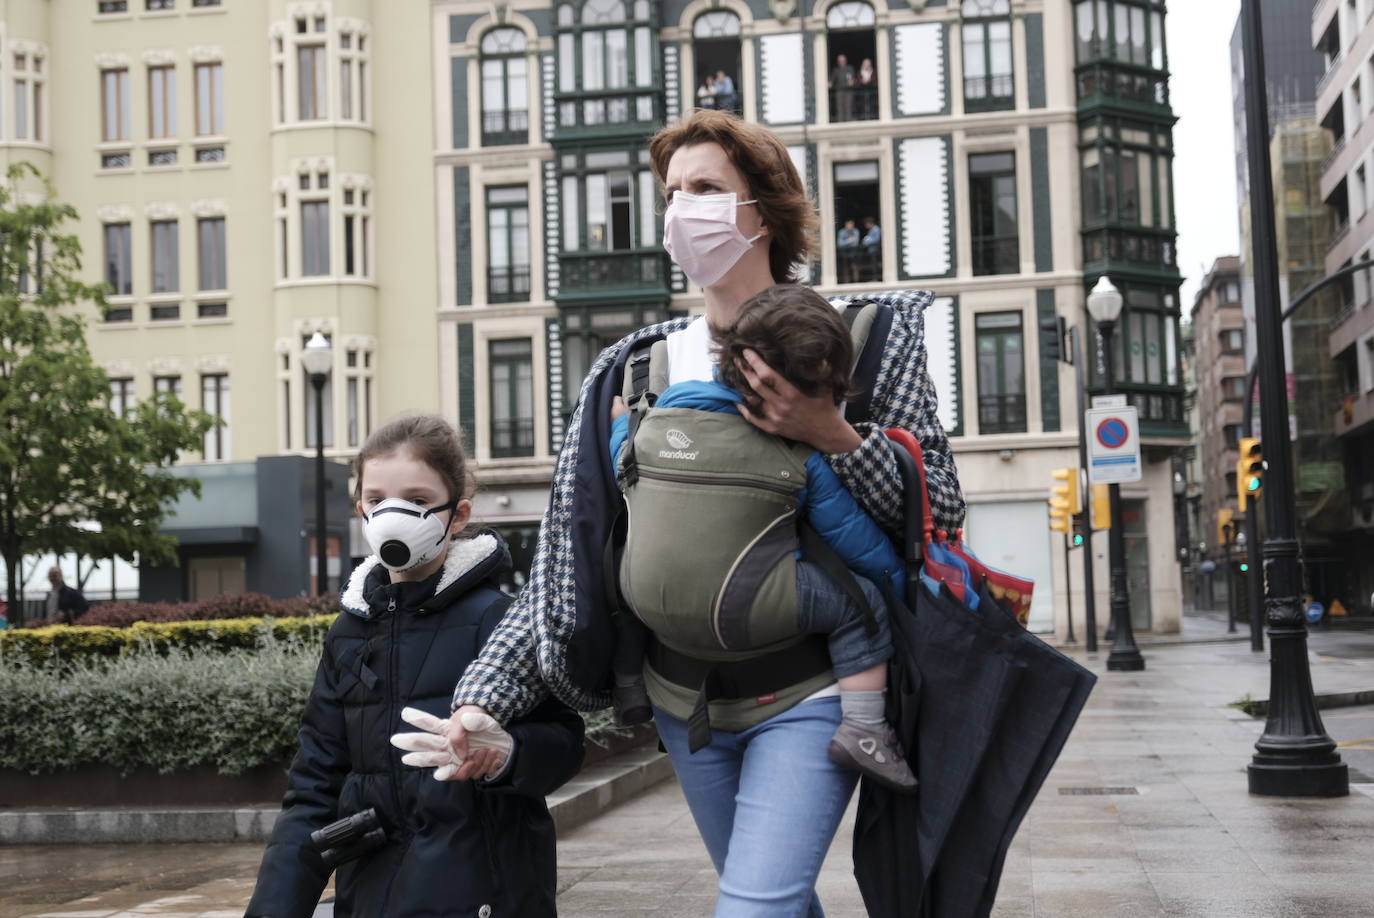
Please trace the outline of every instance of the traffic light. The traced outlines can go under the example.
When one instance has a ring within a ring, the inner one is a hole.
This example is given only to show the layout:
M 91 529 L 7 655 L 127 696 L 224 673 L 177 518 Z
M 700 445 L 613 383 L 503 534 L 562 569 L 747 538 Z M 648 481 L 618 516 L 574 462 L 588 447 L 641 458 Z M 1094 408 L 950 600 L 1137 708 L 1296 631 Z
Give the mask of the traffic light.
M 1089 533 L 1087 515 L 1081 512 L 1073 516 L 1072 521 L 1072 534 L 1070 542 L 1071 547 L 1077 548 L 1084 545 L 1085 537 Z
M 1237 482 L 1238 504 L 1240 512 L 1247 512 L 1249 502 L 1258 500 L 1262 492 L 1263 460 L 1261 442 L 1258 438 L 1246 437 L 1240 439 L 1239 456 L 1237 463 Z
M 1066 330 L 1066 319 L 1061 316 L 1047 316 L 1040 319 L 1038 323 L 1041 337 L 1041 360 L 1048 362 L 1071 362 L 1070 356 L 1064 346 L 1064 341 Z
M 1107 530 L 1111 528 L 1110 503 L 1110 486 L 1106 484 L 1092 484 L 1091 527 L 1093 531 Z
M 1217 510 L 1216 522 L 1217 530 L 1217 542 L 1219 546 L 1224 546 L 1232 541 L 1234 511 L 1229 508 L 1222 508 Z
M 1050 507 L 1050 529 L 1070 534 L 1071 519 L 1081 511 L 1079 497 L 1077 468 L 1054 469 L 1052 476 L 1057 482 L 1051 487 L 1051 495 L 1048 502 Z

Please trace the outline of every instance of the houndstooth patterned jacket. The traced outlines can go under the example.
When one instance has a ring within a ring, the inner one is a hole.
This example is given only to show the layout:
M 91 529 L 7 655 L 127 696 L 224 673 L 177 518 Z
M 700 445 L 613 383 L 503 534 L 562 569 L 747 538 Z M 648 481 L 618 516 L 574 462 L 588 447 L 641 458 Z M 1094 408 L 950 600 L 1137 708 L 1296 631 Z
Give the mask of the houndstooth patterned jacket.
M 583 691 L 568 679 L 564 663 L 568 639 L 574 629 L 573 546 L 570 508 L 581 420 L 590 381 L 608 368 L 624 347 L 645 336 L 672 332 L 685 326 L 690 319 L 675 319 L 639 330 L 603 351 L 589 372 L 567 429 L 567 436 L 556 465 L 550 502 L 544 516 L 528 581 L 456 688 L 452 705 L 479 704 L 504 723 L 529 711 L 551 692 L 566 703 L 581 710 L 597 710 L 610 704 L 609 694 Z M 913 431 L 923 447 L 931 509 L 936 527 L 950 531 L 961 528 L 965 507 L 948 441 L 936 415 L 936 394 L 927 371 L 922 312 L 934 299 L 929 291 L 900 291 L 872 297 L 832 297 L 837 305 L 869 300 L 893 306 L 894 320 L 872 394 L 871 413 L 876 422 L 857 426 L 864 443 L 852 452 L 825 457 L 851 493 L 870 516 L 890 531 L 899 528 L 902 503 L 899 472 L 882 433 L 891 426 Z

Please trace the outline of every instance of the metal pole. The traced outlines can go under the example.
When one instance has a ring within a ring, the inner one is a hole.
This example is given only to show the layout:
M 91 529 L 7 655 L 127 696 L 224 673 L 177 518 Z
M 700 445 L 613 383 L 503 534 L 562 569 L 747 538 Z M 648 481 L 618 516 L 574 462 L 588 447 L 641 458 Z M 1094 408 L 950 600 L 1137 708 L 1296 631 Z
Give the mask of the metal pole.
M 1263 551 L 1266 611 L 1270 629 L 1270 701 L 1265 728 L 1248 769 L 1248 787 L 1251 794 L 1275 796 L 1343 796 L 1348 794 L 1348 773 L 1330 737 L 1326 734 L 1314 699 L 1307 653 L 1307 633 L 1299 595 L 1300 577 L 1296 536 L 1293 476 L 1287 410 L 1286 371 L 1283 347 L 1269 145 L 1268 105 L 1259 0 L 1241 0 L 1247 137 L 1256 306 L 1257 358 L 1266 467 L 1263 506 L 1267 518 Z
M 1245 517 L 1245 527 L 1248 571 L 1245 571 L 1247 607 L 1252 651 L 1261 652 L 1264 648 L 1263 625 L 1263 584 L 1261 566 L 1257 561 L 1258 549 L 1261 544 L 1259 533 L 1259 509 L 1254 504 L 1255 498 L 1250 497 L 1251 506 Z
M 1145 662 L 1135 643 L 1131 622 L 1125 561 L 1124 535 L 1119 484 L 1112 482 L 1109 486 L 1111 526 L 1109 537 L 1109 559 L 1111 590 L 1111 615 L 1114 634 L 1113 645 L 1107 661 L 1108 671 L 1137 671 L 1145 669 Z M 1102 336 L 1105 366 L 1105 389 L 1110 395 L 1114 388 L 1114 373 L 1112 343 L 1115 322 L 1102 322 L 1098 325 Z
M 1239 591 L 1234 548 L 1235 544 L 1234 533 L 1235 524 L 1233 523 L 1225 527 L 1227 531 L 1226 551 L 1227 571 L 1228 605 L 1228 622 L 1227 633 L 1236 633 L 1236 608 Z
M 1094 563 L 1092 548 L 1092 513 L 1088 510 L 1084 530 L 1084 541 L 1083 574 L 1085 593 L 1085 645 L 1088 652 L 1097 652 L 1098 643 L 1095 614 Z M 1072 329 L 1073 351 L 1077 396 L 1078 416 L 1077 420 L 1080 467 L 1086 471 L 1088 467 L 1085 416 L 1085 389 L 1083 367 L 1083 350 L 1081 344 L 1081 328 L 1077 326 Z M 1085 481 L 1087 495 L 1091 494 L 1091 485 Z
M 316 560 L 315 595 L 323 595 L 328 592 L 325 481 L 323 430 L 323 386 L 326 378 L 325 374 L 311 374 L 311 382 L 315 392 L 316 417 L 315 422 L 316 456 Z
M 1063 537 L 1065 562 L 1065 572 L 1066 602 L 1068 619 L 1068 629 L 1066 643 L 1071 644 L 1076 643 L 1073 624 L 1073 614 L 1071 592 L 1071 571 L 1070 564 L 1071 542 L 1069 534 L 1065 533 Z M 1069 526 L 1072 526 L 1071 517 Z

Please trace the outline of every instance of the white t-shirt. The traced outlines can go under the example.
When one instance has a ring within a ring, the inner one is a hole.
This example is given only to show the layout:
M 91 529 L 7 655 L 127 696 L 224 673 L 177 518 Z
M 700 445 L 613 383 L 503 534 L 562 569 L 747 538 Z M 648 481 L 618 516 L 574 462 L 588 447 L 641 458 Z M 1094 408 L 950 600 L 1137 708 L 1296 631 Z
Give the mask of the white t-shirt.
M 700 316 L 685 327 L 666 336 L 666 344 L 669 362 L 669 385 L 690 381 L 713 381 L 716 363 L 713 352 L 713 341 L 705 316 Z M 838 683 L 834 683 L 805 698 L 802 702 L 839 695 Z

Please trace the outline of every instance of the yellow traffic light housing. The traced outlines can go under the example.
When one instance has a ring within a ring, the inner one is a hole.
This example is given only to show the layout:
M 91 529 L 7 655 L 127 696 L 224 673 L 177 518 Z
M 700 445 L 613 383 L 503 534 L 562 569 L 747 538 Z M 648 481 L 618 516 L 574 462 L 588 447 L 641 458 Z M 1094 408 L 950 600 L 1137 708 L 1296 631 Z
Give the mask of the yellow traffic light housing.
M 1071 529 L 1071 518 L 1080 511 L 1077 468 L 1063 468 L 1052 471 L 1052 476 L 1056 481 L 1051 490 L 1051 495 L 1048 501 L 1050 508 L 1050 529 L 1069 534 Z
M 1110 500 L 1110 486 L 1106 484 L 1093 484 L 1092 488 L 1091 501 L 1091 528 L 1095 531 L 1111 529 Z
M 1217 510 L 1216 522 L 1217 530 L 1217 546 L 1225 546 L 1232 541 L 1234 529 L 1234 511 L 1229 508 L 1222 508 Z
M 1263 483 L 1263 462 L 1261 441 L 1257 438 L 1245 437 L 1240 440 L 1236 480 L 1239 512 L 1248 512 L 1248 504 L 1261 498 Z

